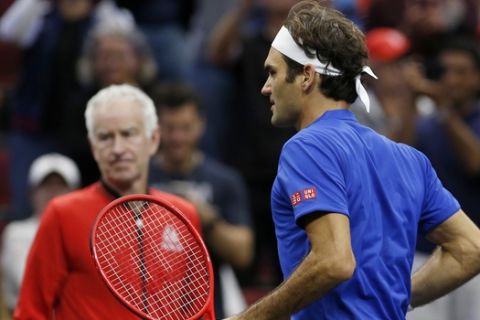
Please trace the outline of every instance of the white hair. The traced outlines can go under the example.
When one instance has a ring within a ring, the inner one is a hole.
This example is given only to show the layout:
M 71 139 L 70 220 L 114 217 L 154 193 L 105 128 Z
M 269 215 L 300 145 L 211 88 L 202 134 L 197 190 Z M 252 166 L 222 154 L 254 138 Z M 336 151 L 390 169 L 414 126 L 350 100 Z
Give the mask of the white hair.
M 120 85 L 111 85 L 101 90 L 97 93 L 88 101 L 85 113 L 85 118 L 88 135 L 92 141 L 94 138 L 94 109 L 101 105 L 110 103 L 112 100 L 120 98 L 124 99 L 128 99 L 139 104 L 143 111 L 144 124 L 145 128 L 145 133 L 147 137 L 151 137 L 155 129 L 158 125 L 158 119 L 155 106 L 151 98 L 146 95 L 143 91 L 129 84 L 124 84 Z

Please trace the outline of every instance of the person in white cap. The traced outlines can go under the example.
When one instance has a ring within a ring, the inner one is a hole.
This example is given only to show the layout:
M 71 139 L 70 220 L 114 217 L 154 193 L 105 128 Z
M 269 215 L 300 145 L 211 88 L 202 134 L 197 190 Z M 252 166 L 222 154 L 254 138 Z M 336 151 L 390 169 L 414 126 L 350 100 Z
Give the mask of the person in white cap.
M 80 186 L 80 175 L 79 170 L 73 160 L 63 155 L 56 153 L 49 153 L 39 157 L 30 165 L 29 176 L 30 197 L 34 211 L 32 216 L 25 220 L 11 222 L 5 227 L 2 240 L 2 248 L 0 258 L 0 264 L 2 275 L 2 289 L 6 304 L 9 310 L 13 310 L 16 304 L 24 271 L 26 259 L 32 242 L 37 230 L 41 214 L 49 201 L 55 197 L 71 191 Z
M 271 195 L 272 213 L 277 237 L 279 258 L 285 280 L 278 288 L 242 313 L 229 319 L 234 320 L 253 319 L 257 320 L 278 319 L 291 315 L 291 319 L 404 319 L 409 308 L 425 304 L 456 288 L 480 272 L 480 231 L 461 209 L 456 199 L 442 185 L 427 158 L 420 152 L 408 146 L 396 143 L 360 124 L 348 108 L 358 96 L 369 111 L 369 100 L 360 80 L 362 72 L 375 76 L 367 65 L 368 54 L 362 32 L 340 13 L 315 0 L 304 0 L 293 6 L 283 26 L 274 40 L 264 65 L 269 75 L 261 92 L 270 98 L 273 126 L 294 126 L 299 131 L 283 147 Z M 423 267 L 411 277 L 411 271 L 417 232 L 424 234 L 439 247 Z

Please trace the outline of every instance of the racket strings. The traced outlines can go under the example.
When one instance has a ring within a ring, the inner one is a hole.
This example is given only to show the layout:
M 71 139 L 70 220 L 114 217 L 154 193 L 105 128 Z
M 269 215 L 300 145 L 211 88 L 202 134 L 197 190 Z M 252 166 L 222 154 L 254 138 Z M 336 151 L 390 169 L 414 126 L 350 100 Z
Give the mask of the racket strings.
M 145 313 L 158 319 L 177 319 L 180 315 L 189 318 L 197 314 L 205 304 L 209 293 L 209 275 L 205 255 L 201 247 L 184 222 L 166 209 L 156 204 L 136 201 L 114 207 L 97 226 L 96 244 L 97 248 L 97 259 L 106 277 L 116 291 L 131 304 Z M 138 235 L 142 237 L 141 242 Z
M 195 265 L 203 263 L 202 256 L 197 255 L 193 256 L 187 256 L 189 262 Z M 199 270 L 195 270 L 191 275 L 193 278 L 193 280 L 203 280 L 204 273 Z M 165 261 L 160 261 L 160 263 L 165 263 L 173 260 L 171 255 L 164 255 Z M 172 271 L 175 269 L 169 264 L 164 264 L 165 269 L 168 269 Z M 152 256 L 156 254 L 153 251 L 149 252 L 150 256 L 145 256 L 144 259 L 147 260 Z M 147 281 L 152 279 L 151 275 L 146 268 L 146 274 L 148 277 Z M 106 249 L 106 251 L 112 251 L 113 247 L 109 244 Z M 136 260 L 136 267 L 141 268 L 141 266 Z M 113 236 L 111 232 L 107 231 L 109 237 Z M 111 272 L 115 273 L 116 269 L 111 269 L 110 273 Z M 129 250 L 136 250 L 130 246 Z M 128 240 L 133 241 L 133 237 Z M 196 274 L 199 277 L 195 278 Z M 110 276 L 109 272 L 106 274 Z M 111 230 L 109 227 L 107 230 Z
M 185 286 L 179 287 L 178 288 L 178 283 L 177 282 L 173 282 L 173 286 L 175 287 L 175 286 L 179 289 L 185 288 Z M 148 260 L 148 258 L 145 258 L 145 260 Z

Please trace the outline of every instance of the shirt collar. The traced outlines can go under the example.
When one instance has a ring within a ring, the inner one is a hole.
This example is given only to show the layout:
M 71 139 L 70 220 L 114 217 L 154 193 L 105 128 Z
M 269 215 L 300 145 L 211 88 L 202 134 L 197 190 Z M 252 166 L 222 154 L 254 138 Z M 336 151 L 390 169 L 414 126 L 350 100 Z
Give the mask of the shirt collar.
M 336 109 L 334 110 L 329 110 L 327 111 L 320 117 L 316 120 L 351 120 L 356 121 L 356 118 L 354 114 L 351 110 L 347 109 Z
M 120 198 L 122 195 L 115 190 L 110 186 L 102 179 L 100 179 L 100 183 L 105 192 L 110 196 L 115 199 Z M 151 194 L 150 188 L 148 188 L 146 194 Z

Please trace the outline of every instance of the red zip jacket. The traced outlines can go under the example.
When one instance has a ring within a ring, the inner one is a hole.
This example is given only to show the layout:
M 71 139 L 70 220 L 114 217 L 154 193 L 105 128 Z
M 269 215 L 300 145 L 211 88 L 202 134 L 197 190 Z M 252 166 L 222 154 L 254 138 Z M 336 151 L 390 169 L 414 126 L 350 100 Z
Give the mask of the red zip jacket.
M 116 299 L 104 283 L 96 269 L 90 253 L 89 243 L 91 229 L 98 213 L 109 203 L 114 199 L 114 195 L 107 191 L 101 183 L 97 182 L 83 189 L 56 198 L 51 201 L 43 214 L 39 228 L 29 254 L 18 303 L 14 315 L 14 319 L 21 320 L 33 319 L 31 320 L 54 319 L 58 320 L 95 319 L 139 319 Z M 184 200 L 176 196 L 151 189 L 150 194 L 170 202 L 184 213 L 196 229 L 200 232 L 200 222 L 194 207 Z

